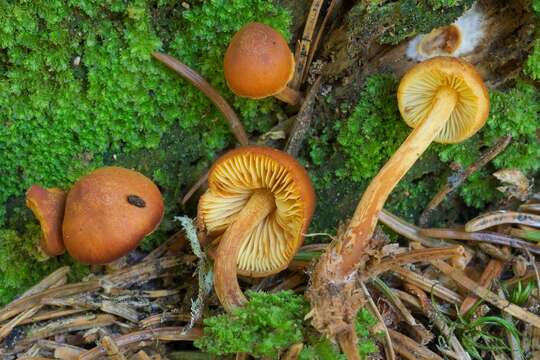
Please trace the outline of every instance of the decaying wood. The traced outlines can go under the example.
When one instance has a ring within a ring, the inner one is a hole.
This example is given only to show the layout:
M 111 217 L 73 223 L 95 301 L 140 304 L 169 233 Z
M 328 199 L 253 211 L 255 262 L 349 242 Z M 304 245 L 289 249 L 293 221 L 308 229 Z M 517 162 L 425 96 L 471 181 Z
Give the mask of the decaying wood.
M 443 273 L 448 276 L 457 283 L 472 293 L 493 305 L 503 311 L 515 317 L 536 327 L 540 327 L 540 317 L 518 306 L 498 297 L 498 296 L 486 288 L 481 286 L 466 276 L 464 272 L 458 269 L 452 267 L 443 261 L 435 260 L 431 263 Z
M 179 322 L 188 322 L 191 318 L 191 314 L 176 314 L 167 312 L 167 313 L 158 314 L 150 316 L 144 319 L 139 322 L 139 327 L 143 329 L 146 328 L 152 327 L 157 325 L 161 325 L 166 322 L 178 321 Z
M 47 276 L 35 285 L 23 293 L 19 298 L 20 299 L 27 297 L 51 288 L 56 287 L 63 285 L 67 283 L 67 276 L 70 270 L 70 266 L 63 266 L 53 272 Z
M 60 310 L 44 311 L 37 313 L 33 316 L 20 322 L 19 325 L 23 325 L 37 322 L 41 321 L 50 320 L 57 318 L 64 317 L 87 311 L 86 309 L 65 309 Z
M 183 328 L 177 327 L 165 327 L 163 328 L 151 329 L 130 333 L 126 335 L 115 337 L 113 338 L 117 346 L 121 348 L 130 344 L 150 340 L 173 341 L 192 341 L 202 336 L 202 328 L 193 328 L 183 334 Z M 97 347 L 86 352 L 80 356 L 79 360 L 89 360 L 98 358 L 106 352 L 101 345 Z
M 7 323 L 0 327 L 0 342 L 9 335 L 11 331 L 23 321 L 33 316 L 36 312 L 40 310 L 41 305 L 37 305 L 21 313 L 17 316 L 12 319 Z
M 54 351 L 54 356 L 56 359 L 67 360 L 75 360 L 79 358 L 77 357 L 85 351 L 85 349 L 75 346 L 57 342 L 48 340 L 38 340 L 37 343 L 41 348 L 48 349 Z
M 422 213 L 419 218 L 419 224 L 422 226 L 428 225 L 429 218 L 438 206 L 446 197 L 449 194 L 456 189 L 470 176 L 475 172 L 482 168 L 507 148 L 511 141 L 511 136 L 505 136 L 500 139 L 490 148 L 486 151 L 472 164 L 465 169 L 448 177 L 448 181 L 446 185 L 444 185 L 430 201 Z
M 283 281 L 271 289 L 270 292 L 274 293 L 277 292 L 290 289 L 293 289 L 300 285 L 306 281 L 306 277 L 305 274 L 301 273 L 296 273 L 289 276 Z
M 389 334 L 391 338 L 394 345 L 394 350 L 400 355 L 404 358 L 408 360 L 443 360 L 442 358 L 424 346 L 420 345 L 410 338 L 394 330 L 389 329 Z

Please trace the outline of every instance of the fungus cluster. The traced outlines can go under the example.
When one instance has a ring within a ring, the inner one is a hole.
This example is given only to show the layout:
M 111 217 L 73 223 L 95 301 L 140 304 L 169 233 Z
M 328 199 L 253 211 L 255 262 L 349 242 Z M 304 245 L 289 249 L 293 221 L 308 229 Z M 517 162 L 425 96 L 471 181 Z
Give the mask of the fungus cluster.
M 133 250 L 145 236 L 154 231 L 161 221 L 164 211 L 163 199 L 157 186 L 149 179 L 135 171 L 119 167 L 105 167 L 96 170 L 76 182 L 67 194 L 59 189 L 47 189 L 34 185 L 26 192 L 27 204 L 39 220 L 43 235 L 40 247 L 49 256 L 61 255 L 65 248 L 71 256 L 81 262 L 91 264 L 104 264 L 115 260 Z

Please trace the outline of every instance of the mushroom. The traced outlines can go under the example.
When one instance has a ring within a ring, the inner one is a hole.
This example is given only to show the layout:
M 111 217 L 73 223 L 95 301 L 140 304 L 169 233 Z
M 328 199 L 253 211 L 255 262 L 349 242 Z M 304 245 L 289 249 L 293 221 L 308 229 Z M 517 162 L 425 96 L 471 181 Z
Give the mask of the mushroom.
M 301 99 L 300 93 L 286 86 L 294 76 L 295 64 L 294 57 L 282 35 L 268 25 L 254 22 L 246 25 L 234 35 L 227 49 L 224 59 L 224 76 L 229 87 L 236 95 L 253 99 L 259 99 L 273 96 L 292 105 L 298 104 Z
M 253 277 L 262 277 L 277 273 L 286 268 L 300 246 L 314 210 L 315 196 L 311 182 L 305 169 L 291 156 L 278 150 L 264 147 L 248 146 L 230 151 L 217 160 L 210 170 L 208 183 L 209 187 L 205 194 L 201 197 L 198 208 L 198 229 L 219 244 L 215 253 L 214 282 L 216 293 L 225 309 L 229 311 L 243 304 L 245 300 L 237 280 L 237 274 Z
M 26 204 L 32 211 L 39 220 L 42 232 L 42 237 L 39 245 L 43 252 L 49 256 L 57 256 L 63 254 L 65 249 L 62 237 L 62 224 L 66 197 L 66 193 L 60 189 L 56 188 L 47 189 L 37 185 L 32 185 L 26 193 Z
M 119 258 L 135 248 L 145 236 L 153 232 L 158 226 L 164 214 L 164 206 L 162 196 L 157 186 L 149 179 L 136 171 L 118 167 L 103 167 L 78 180 L 71 189 L 67 195 L 63 227 L 63 233 L 64 243 L 69 254 L 80 262 L 91 264 L 102 264 L 110 262 Z
M 473 66 L 460 59 L 451 57 L 436 57 L 416 65 L 405 74 L 399 85 L 397 97 L 399 109 L 405 122 L 414 129 L 400 147 L 370 183 L 358 205 L 345 236 L 345 254 L 341 268 L 343 277 L 353 271 L 376 226 L 378 213 L 382 210 L 384 203 L 396 185 L 433 141 L 444 143 L 458 143 L 472 136 L 485 124 L 489 111 L 489 98 L 487 90 L 479 74 Z

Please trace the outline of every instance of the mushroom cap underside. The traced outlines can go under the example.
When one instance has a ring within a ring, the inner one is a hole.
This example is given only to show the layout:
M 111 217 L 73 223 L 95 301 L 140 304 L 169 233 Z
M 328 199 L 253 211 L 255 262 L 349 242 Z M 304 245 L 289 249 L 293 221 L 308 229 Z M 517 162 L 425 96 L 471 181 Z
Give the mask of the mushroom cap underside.
M 294 75 L 295 64 L 294 57 L 289 48 L 287 43 L 280 33 L 267 25 L 256 23 L 249 23 L 234 35 L 227 49 L 224 59 L 224 76 L 229 87 L 236 95 L 256 99 L 264 98 L 278 94 L 285 88 Z
M 162 196 L 158 188 L 150 179 L 135 171 L 119 167 L 103 167 L 82 178 L 72 187 L 67 196 L 63 228 L 64 242 L 69 254 L 79 261 L 91 264 L 101 264 L 110 262 L 126 254 L 137 246 L 144 237 L 154 231 L 159 225 L 164 213 L 164 206 Z
M 37 185 L 32 185 L 28 190 L 26 194 L 26 204 L 31 210 L 39 221 L 42 232 L 42 237 L 40 241 L 40 247 L 47 255 L 52 256 L 62 255 L 65 249 L 62 237 L 62 224 L 64 213 L 66 197 L 66 193 L 60 189 L 56 188 L 47 189 Z
M 260 277 L 276 273 L 286 268 L 302 242 L 304 233 L 307 229 L 315 206 L 315 194 L 307 172 L 293 157 L 278 150 L 262 147 L 250 146 L 236 149 L 229 152 L 216 161 L 209 173 L 209 189 L 200 199 L 198 213 L 199 228 L 204 229 L 210 237 L 219 241 L 220 237 L 234 221 L 255 190 L 266 189 L 273 194 L 276 207 L 248 236 L 241 248 L 238 263 L 238 273 L 245 276 Z
M 444 87 L 452 89 L 456 92 L 457 102 L 447 122 L 434 141 L 442 143 L 458 143 L 472 136 L 484 125 L 489 113 L 489 95 L 481 77 L 475 68 L 470 64 L 458 58 L 450 57 L 435 57 L 413 66 L 403 77 L 398 88 L 398 101 L 399 109 L 405 122 L 412 127 L 416 127 L 421 121 L 427 117 L 432 107 L 438 90 Z

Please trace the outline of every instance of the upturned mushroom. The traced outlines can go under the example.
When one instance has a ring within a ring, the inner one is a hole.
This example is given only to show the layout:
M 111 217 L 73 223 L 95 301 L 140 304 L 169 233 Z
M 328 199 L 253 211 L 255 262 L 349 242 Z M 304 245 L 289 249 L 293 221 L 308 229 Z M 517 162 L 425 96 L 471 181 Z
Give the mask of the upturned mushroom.
M 65 247 L 71 256 L 81 262 L 91 264 L 104 264 L 117 259 L 137 247 L 143 238 L 154 231 L 161 222 L 164 212 L 164 206 L 162 196 L 157 186 L 149 179 L 136 171 L 119 167 L 103 167 L 78 180 L 70 190 L 67 196 L 63 226 L 63 235 Z
M 232 92 L 239 96 L 254 99 L 260 99 L 273 96 L 292 105 L 298 104 L 301 99 L 300 93 L 286 86 L 294 76 L 295 64 L 294 57 L 282 35 L 268 25 L 254 22 L 246 25 L 233 36 L 224 57 L 224 75 L 227 83 Z
M 229 311 L 243 304 L 245 299 L 237 281 L 237 274 L 253 277 L 261 277 L 276 273 L 286 268 L 300 246 L 314 210 L 315 198 L 313 187 L 306 171 L 293 157 L 281 151 L 265 147 L 247 146 L 230 151 L 215 162 L 210 171 L 208 180 L 209 188 L 200 200 L 198 208 L 198 226 L 200 231 L 219 244 L 215 253 L 214 276 L 214 284 L 217 295 L 225 309 Z
M 405 122 L 414 129 L 403 143 L 374 178 L 362 196 L 345 237 L 347 243 L 350 242 L 354 245 L 347 249 L 342 268 L 344 275 L 353 270 L 365 246 L 371 237 L 376 226 L 378 213 L 382 210 L 384 203 L 396 185 L 433 141 L 441 143 L 460 143 L 473 135 L 484 125 L 489 113 L 489 98 L 487 90 L 480 76 L 474 67 L 461 59 L 450 57 L 436 57 L 416 65 L 405 74 L 399 85 L 397 94 L 399 110 Z
M 62 224 L 66 197 L 66 193 L 60 189 L 56 188 L 47 189 L 37 185 L 32 185 L 28 190 L 26 194 L 26 204 L 32 211 L 39 221 L 42 232 L 42 237 L 39 245 L 43 252 L 49 256 L 57 256 L 63 254 L 65 249 L 62 237 Z

